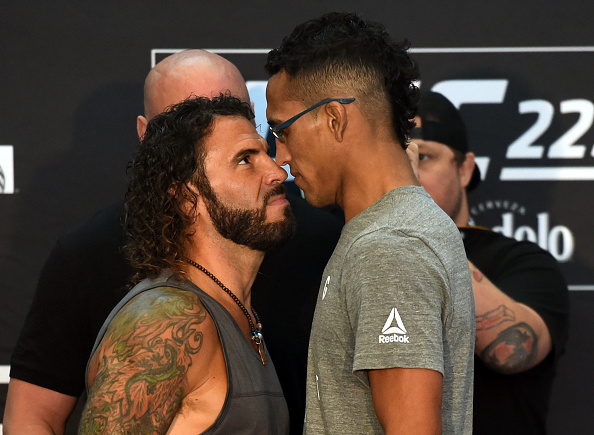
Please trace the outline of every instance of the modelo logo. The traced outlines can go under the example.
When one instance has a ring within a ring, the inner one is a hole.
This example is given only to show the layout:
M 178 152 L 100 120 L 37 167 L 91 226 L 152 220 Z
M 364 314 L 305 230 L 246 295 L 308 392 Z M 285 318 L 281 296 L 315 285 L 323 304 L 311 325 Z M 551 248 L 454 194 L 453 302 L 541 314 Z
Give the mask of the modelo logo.
M 575 249 L 575 240 L 571 231 L 568 227 L 561 225 L 551 226 L 549 212 L 541 212 L 536 215 L 536 219 L 533 224 L 525 225 L 518 225 L 517 220 L 517 215 L 526 216 L 526 208 L 516 202 L 504 201 L 488 201 L 475 205 L 471 207 L 471 214 L 475 216 L 490 210 L 508 210 L 501 214 L 501 224 L 493 226 L 491 229 L 506 236 L 520 241 L 527 240 L 536 243 L 543 249 L 548 251 L 558 261 L 562 263 L 571 260 Z M 526 218 L 522 219 L 526 224 Z
M 567 227 L 559 225 L 550 228 L 549 217 L 549 213 L 545 212 L 537 214 L 536 229 L 526 225 L 519 226 L 515 229 L 514 220 L 514 216 L 512 212 L 502 214 L 502 225 L 493 227 L 493 231 L 502 233 L 508 237 L 512 237 L 518 240 L 528 240 L 536 243 L 543 249 L 548 251 L 560 262 L 566 262 L 571 259 L 574 251 L 574 238 L 572 233 Z

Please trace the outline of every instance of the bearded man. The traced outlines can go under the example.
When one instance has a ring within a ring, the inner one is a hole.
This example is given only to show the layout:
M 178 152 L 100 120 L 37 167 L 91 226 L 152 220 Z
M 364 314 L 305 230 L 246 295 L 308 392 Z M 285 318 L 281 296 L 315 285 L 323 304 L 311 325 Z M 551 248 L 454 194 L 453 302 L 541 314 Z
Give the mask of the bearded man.
M 251 304 L 251 288 L 266 251 L 276 248 L 293 236 L 294 223 L 282 183 L 287 175 L 268 155 L 268 144 L 256 131 L 250 105 L 234 97 L 222 95 L 213 99 L 199 98 L 183 101 L 149 122 L 135 159 L 130 166 L 130 181 L 126 201 L 127 253 L 136 270 L 135 281 L 139 282 L 111 313 L 100 333 L 88 367 L 88 398 L 81 422 L 80 433 L 229 433 L 288 433 L 288 411 L 274 367 L 263 341 L 262 326 Z

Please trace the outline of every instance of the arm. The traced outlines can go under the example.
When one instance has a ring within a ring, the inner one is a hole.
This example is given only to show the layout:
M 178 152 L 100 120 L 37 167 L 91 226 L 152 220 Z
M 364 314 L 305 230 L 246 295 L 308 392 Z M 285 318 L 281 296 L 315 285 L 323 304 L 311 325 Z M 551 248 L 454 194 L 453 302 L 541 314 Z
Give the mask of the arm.
M 384 233 L 357 240 L 359 251 L 366 255 L 352 255 L 352 264 L 347 264 L 343 279 L 349 286 L 346 296 L 347 308 L 355 336 L 354 372 L 364 383 L 368 379 L 374 409 L 379 422 L 386 433 L 413 433 L 428 434 L 441 433 L 442 427 L 441 414 L 443 376 L 441 372 L 444 366 L 442 308 L 446 294 L 442 266 L 423 241 L 415 237 L 403 237 L 398 233 Z M 382 342 L 381 337 L 397 333 L 406 341 L 390 343 Z M 469 351 L 471 342 L 469 337 L 466 346 Z M 368 376 L 362 377 L 359 373 L 364 371 Z M 399 320 L 395 320 L 397 308 Z M 401 332 L 389 332 L 393 329 Z
M 192 383 L 188 381 L 188 373 L 191 365 L 201 367 L 205 362 L 201 360 L 200 352 L 203 342 L 203 325 L 212 320 L 195 294 L 166 288 L 143 292 L 131 300 L 114 318 L 91 361 L 89 375 L 90 392 L 82 416 L 79 433 L 109 434 L 138 433 L 166 434 L 184 398 L 192 388 Z M 200 383 L 201 379 L 194 376 L 194 380 Z
M 533 367 L 539 363 L 548 355 L 552 348 L 552 341 L 547 327 L 542 318 L 531 308 L 515 301 L 500 290 L 491 282 L 469 260 L 476 308 L 476 335 L 475 354 L 489 367 L 494 371 L 506 374 L 520 373 Z
M 442 427 L 441 420 L 442 376 L 439 372 L 427 369 L 415 369 L 394 368 L 369 371 L 369 379 L 374 408 L 377 416 L 386 434 L 441 434 Z
M 64 433 L 65 423 L 76 403 L 76 397 L 70 396 L 33 384 L 12 377 L 9 386 L 3 424 L 4 435 L 28 434 L 33 435 L 54 434 L 58 435 Z

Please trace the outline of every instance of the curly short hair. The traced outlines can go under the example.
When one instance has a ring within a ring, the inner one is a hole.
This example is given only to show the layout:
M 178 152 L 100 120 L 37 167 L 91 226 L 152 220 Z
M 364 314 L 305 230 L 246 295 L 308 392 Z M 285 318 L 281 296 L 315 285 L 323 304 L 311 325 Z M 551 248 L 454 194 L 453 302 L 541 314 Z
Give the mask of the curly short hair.
M 406 148 L 410 132 L 414 125 L 413 121 L 420 92 L 413 82 L 419 78 L 418 66 L 408 55 L 410 44 L 406 39 L 401 42 L 393 41 L 382 24 L 365 20 L 357 14 L 332 12 L 299 25 L 283 40 L 280 46 L 269 52 L 265 68 L 270 77 L 282 71 L 287 72 L 291 88 L 288 93 L 311 104 L 322 98 L 335 97 L 337 92 L 353 92 L 357 95 L 343 95 L 357 97 L 357 102 L 370 121 L 375 122 L 382 113 L 390 113 L 395 134 L 402 147 Z
M 198 190 L 209 189 L 210 185 L 204 174 L 204 162 L 206 155 L 204 140 L 212 131 L 214 121 L 217 116 L 239 116 L 253 121 L 254 115 L 250 105 L 232 96 L 223 94 L 211 99 L 204 97 L 192 98 L 172 106 L 149 122 L 134 159 L 128 166 L 129 183 L 126 198 L 126 214 L 125 223 L 126 237 L 125 252 L 136 272 L 132 280 L 134 284 L 146 277 L 154 278 L 166 267 L 180 272 L 192 234 L 190 227 L 194 220 L 198 198 L 191 186 L 197 186 Z

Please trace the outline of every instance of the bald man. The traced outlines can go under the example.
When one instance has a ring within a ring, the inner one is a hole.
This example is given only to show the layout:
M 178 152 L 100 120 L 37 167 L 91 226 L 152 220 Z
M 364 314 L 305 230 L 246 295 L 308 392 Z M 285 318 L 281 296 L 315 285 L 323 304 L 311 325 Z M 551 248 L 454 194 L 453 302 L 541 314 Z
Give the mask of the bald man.
M 132 270 L 122 254 L 123 234 L 121 224 L 124 212 L 123 202 L 99 213 L 82 225 L 58 240 L 41 273 L 34 300 L 11 360 L 11 377 L 4 420 L 4 434 L 63 434 L 66 422 L 84 388 L 86 363 L 101 325 L 110 311 L 126 293 Z M 266 330 L 266 342 L 273 359 L 288 403 L 291 420 L 291 433 L 300 433 L 303 420 L 307 343 L 315 296 L 323 269 L 339 237 L 341 223 L 328 213 L 314 211 L 299 198 L 288 196 L 298 223 L 296 238 L 282 250 L 265 258 L 253 288 L 253 300 Z M 243 77 L 234 65 L 218 55 L 201 50 L 188 50 L 166 57 L 150 71 L 145 81 L 144 96 L 145 115 L 137 117 L 137 130 L 140 138 L 144 135 L 148 121 L 168 107 L 191 96 L 212 96 L 227 92 L 247 102 L 249 96 Z M 283 322 L 289 314 L 294 320 L 280 328 L 273 325 Z
M 249 102 L 250 98 L 245 82 L 240 72 L 231 62 L 216 54 L 201 50 L 186 50 L 167 57 L 157 64 L 149 73 L 145 81 L 144 92 L 144 104 L 145 116 L 140 115 L 137 119 L 137 129 L 139 137 L 143 136 L 148 121 L 163 111 L 169 106 L 185 99 L 192 95 L 213 97 L 222 92 L 228 92 L 244 101 Z

